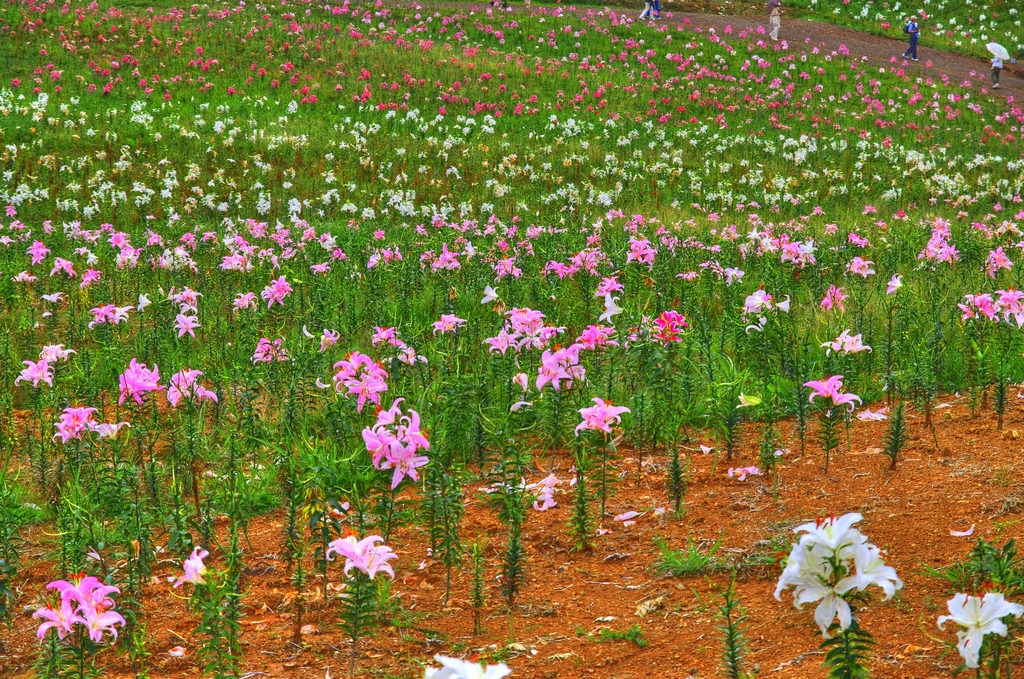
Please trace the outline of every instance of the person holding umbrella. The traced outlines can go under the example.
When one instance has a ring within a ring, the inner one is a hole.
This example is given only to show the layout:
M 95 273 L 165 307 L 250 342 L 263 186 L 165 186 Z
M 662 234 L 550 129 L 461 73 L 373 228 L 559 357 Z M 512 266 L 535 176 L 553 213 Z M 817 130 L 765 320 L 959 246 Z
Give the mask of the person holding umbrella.
M 901 55 L 905 58 L 909 58 L 913 61 L 918 61 L 917 50 L 917 45 L 920 31 L 917 23 L 914 17 L 908 17 L 904 29 L 904 33 L 909 35 L 909 45 L 908 50 Z
M 1005 59 L 1010 59 L 1010 54 L 1004 47 L 996 43 L 989 43 L 985 46 L 992 53 L 993 57 L 991 61 L 991 77 L 993 84 L 992 89 L 1000 89 L 999 79 L 1000 73 L 1003 67 Z
M 778 34 L 781 26 L 780 17 L 780 10 L 781 0 L 770 0 L 767 4 L 767 9 L 769 13 L 771 30 L 770 35 L 773 41 L 778 41 Z

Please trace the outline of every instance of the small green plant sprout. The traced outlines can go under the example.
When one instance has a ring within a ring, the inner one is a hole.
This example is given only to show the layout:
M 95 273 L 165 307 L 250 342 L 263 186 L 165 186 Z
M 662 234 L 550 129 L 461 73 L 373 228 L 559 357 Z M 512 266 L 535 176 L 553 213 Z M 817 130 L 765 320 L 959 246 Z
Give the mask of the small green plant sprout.
M 901 401 L 894 406 L 884 440 L 883 453 L 890 458 L 890 469 L 895 470 L 898 457 L 909 438 L 909 434 L 905 425 L 904 408 L 904 403 Z
M 735 586 L 736 580 L 734 572 L 727 588 L 719 594 L 723 602 L 716 607 L 723 622 L 716 628 L 722 635 L 723 648 L 722 663 L 722 672 L 730 679 L 742 679 L 747 675 L 742 671 L 745 664 L 744 657 L 746 649 L 746 640 L 741 628 L 746 618 L 742 611 L 736 598 Z
M 644 633 L 642 629 L 638 624 L 635 624 L 625 631 L 616 631 L 609 628 L 602 628 L 595 636 L 591 636 L 590 639 L 596 642 L 626 641 L 633 643 L 640 648 L 646 647 L 648 643 L 644 637 Z

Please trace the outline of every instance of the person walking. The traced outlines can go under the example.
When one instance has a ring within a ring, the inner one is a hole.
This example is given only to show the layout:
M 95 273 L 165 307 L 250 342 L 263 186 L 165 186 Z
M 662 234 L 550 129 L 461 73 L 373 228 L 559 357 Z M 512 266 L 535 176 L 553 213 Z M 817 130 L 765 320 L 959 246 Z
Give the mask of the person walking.
M 770 14 L 770 28 L 771 26 L 770 36 L 773 41 L 778 41 L 778 36 L 781 26 L 780 13 L 781 15 L 780 7 L 780 3 L 776 3 L 771 7 Z
M 661 19 L 660 14 L 660 0 L 653 0 L 653 13 L 652 17 L 655 21 Z
M 991 77 L 993 84 L 992 89 L 999 89 L 1000 85 L 999 81 L 1000 73 L 1003 67 L 1003 59 L 998 56 L 994 56 L 991 61 L 992 68 L 991 71 Z
M 909 58 L 914 62 L 918 61 L 917 47 L 919 36 L 919 27 L 914 17 L 908 17 L 903 32 L 909 36 L 909 48 L 902 54 L 903 58 Z
M 645 0 L 644 5 L 644 9 L 638 18 L 641 20 L 647 20 L 653 18 L 654 4 L 653 0 Z

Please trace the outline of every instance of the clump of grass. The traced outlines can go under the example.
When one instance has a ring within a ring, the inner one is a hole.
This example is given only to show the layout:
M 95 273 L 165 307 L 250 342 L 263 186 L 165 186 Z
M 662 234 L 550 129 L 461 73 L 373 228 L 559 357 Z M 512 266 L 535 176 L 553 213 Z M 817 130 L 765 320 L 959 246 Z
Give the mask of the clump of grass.
M 591 640 L 597 642 L 624 641 L 631 642 L 642 648 L 646 647 L 649 643 L 644 638 L 644 633 L 642 629 L 638 624 L 636 624 L 624 631 L 617 631 L 607 628 L 601 629 L 596 636 L 590 636 Z
M 713 572 L 725 566 L 715 555 L 721 546 L 722 538 L 718 539 L 706 553 L 702 552 L 688 535 L 686 550 L 673 550 L 665 543 L 664 539 L 659 539 L 655 543 L 661 553 L 659 558 L 654 567 L 659 573 L 675 576 L 687 576 Z

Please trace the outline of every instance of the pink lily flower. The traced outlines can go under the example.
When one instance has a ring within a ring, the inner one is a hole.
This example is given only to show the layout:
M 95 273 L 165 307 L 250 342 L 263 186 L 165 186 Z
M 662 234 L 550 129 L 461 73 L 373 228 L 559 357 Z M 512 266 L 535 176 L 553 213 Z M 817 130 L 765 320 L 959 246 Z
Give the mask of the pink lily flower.
M 248 309 L 255 308 L 256 305 L 255 300 L 255 293 L 249 292 L 244 293 L 238 293 L 234 300 L 233 306 L 236 313 L 244 309 Z
M 196 316 L 191 316 L 180 313 L 175 318 L 174 328 L 178 333 L 177 337 L 180 338 L 187 334 L 194 338 L 195 336 L 194 329 L 201 327 Z
M 821 310 L 830 310 L 834 308 L 838 309 L 841 314 L 845 312 L 843 301 L 848 298 L 841 287 L 837 287 L 831 284 L 825 296 L 820 303 Z
M 850 330 L 844 330 L 834 341 L 821 344 L 823 348 L 827 347 L 826 354 L 830 355 L 832 351 L 849 354 L 866 351 L 871 352 L 873 348 L 863 344 L 861 334 L 853 336 L 849 335 Z
M 37 631 L 38 638 L 42 639 L 51 627 L 57 631 L 58 637 L 62 640 L 74 631 L 74 624 L 85 624 L 85 619 L 75 613 L 70 600 L 62 599 L 59 609 L 49 605 L 39 609 L 33 613 L 33 617 L 45 620 L 39 627 Z
M 119 613 L 109 610 L 103 611 L 86 609 L 84 617 L 87 630 L 90 638 L 94 643 L 102 643 L 104 633 L 110 633 L 115 640 L 119 637 L 115 625 L 125 625 L 126 621 Z
M 60 437 L 62 443 L 66 444 L 71 440 L 80 440 L 83 433 L 89 430 L 94 423 L 92 419 L 92 413 L 97 412 L 97 408 L 79 407 L 67 407 L 59 417 L 59 422 L 54 425 L 58 431 L 53 437 L 53 441 Z
M 439 321 L 433 323 L 434 330 L 434 334 L 446 334 L 450 332 L 454 332 L 460 327 L 466 324 L 466 320 L 458 317 L 452 314 L 443 314 Z
M 200 371 L 186 368 L 174 374 L 171 378 L 167 394 L 168 400 L 172 407 L 176 407 L 182 399 L 189 399 L 198 404 L 208 400 L 219 402 L 218 398 L 214 392 L 206 388 L 197 379 L 204 374 Z
M 119 376 L 120 390 L 119 405 L 124 403 L 127 397 L 131 396 L 139 406 L 143 404 L 143 396 L 150 392 L 164 389 L 159 383 L 159 368 L 155 364 L 153 370 L 149 370 L 146 365 L 138 363 L 137 359 L 133 358 L 127 370 Z
M 283 339 L 277 339 L 272 342 L 267 338 L 261 338 L 258 343 L 252 359 L 253 364 L 264 362 L 268 363 L 273 362 L 281 362 L 289 360 L 290 357 L 288 351 L 283 346 Z
M 28 361 L 23 361 L 25 367 L 14 381 L 16 387 L 21 381 L 31 381 L 33 388 L 38 388 L 40 382 L 44 382 L 49 386 L 53 386 L 54 369 L 44 358 L 36 362 Z
M 655 335 L 666 347 L 671 342 L 682 342 L 681 334 L 689 325 L 686 321 L 684 316 L 673 310 L 663 312 L 654 322 L 658 329 Z
M 871 267 L 874 262 L 865 260 L 858 256 L 853 258 L 848 266 L 848 272 L 859 275 L 866 279 L 870 275 L 876 274 L 875 272 Z
M 50 363 L 54 363 L 58 361 L 67 361 L 72 354 L 77 354 L 76 350 L 66 350 L 62 344 L 44 346 L 40 353 L 40 359 L 44 360 Z
M 580 429 L 585 430 L 601 431 L 607 433 L 612 433 L 611 423 L 621 423 L 621 414 L 630 412 L 629 408 L 622 406 L 616 406 L 599 398 L 592 398 L 595 405 L 588 408 L 583 408 L 579 411 L 584 420 L 576 427 L 575 432 L 578 437 Z
M 835 375 L 823 381 L 812 381 L 806 382 L 803 386 L 813 389 L 808 401 L 812 403 L 816 397 L 829 398 L 835 407 L 847 405 L 852 413 L 855 407 L 854 402 L 862 404 L 862 400 L 857 396 L 853 394 L 841 394 L 843 375 Z
M 320 353 L 325 353 L 328 348 L 336 346 L 339 340 L 340 336 L 338 332 L 327 329 L 324 329 L 321 339 L 320 346 Z
M 175 589 L 185 583 L 190 583 L 194 585 L 200 585 L 206 582 L 203 576 L 208 572 L 208 568 L 204 563 L 204 559 L 209 555 L 208 551 L 195 548 L 188 558 L 183 563 L 184 574 L 177 579 L 173 586 Z
M 386 453 L 386 458 L 394 470 L 391 487 L 393 491 L 407 475 L 414 481 L 419 481 L 418 469 L 429 463 L 429 457 L 415 454 L 419 447 L 413 443 L 402 444 L 398 441 L 392 441 Z
M 291 287 L 283 275 L 277 279 L 271 281 L 269 285 L 265 287 L 261 294 L 261 298 L 268 302 L 268 310 L 276 303 L 284 307 L 284 299 L 293 292 Z
M 373 580 L 378 572 L 384 572 L 394 578 L 394 571 L 387 561 L 398 558 L 389 546 L 376 544 L 384 541 L 382 537 L 373 535 L 358 541 L 354 535 L 332 541 L 329 545 L 326 555 L 327 560 L 333 560 L 332 554 L 337 554 L 346 558 L 344 572 L 347 577 L 353 568 L 365 573 Z

